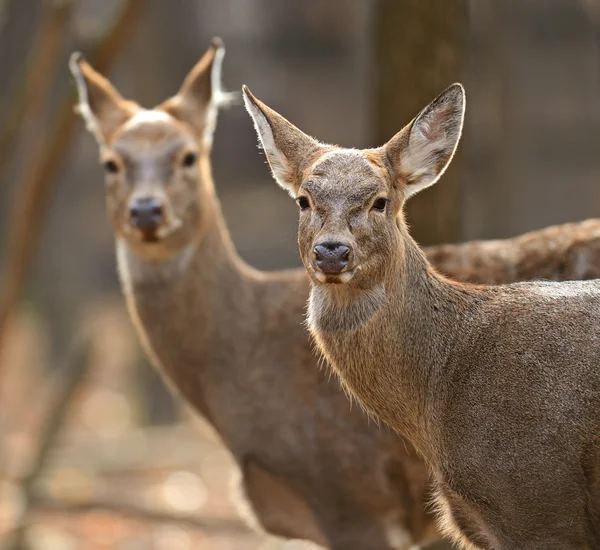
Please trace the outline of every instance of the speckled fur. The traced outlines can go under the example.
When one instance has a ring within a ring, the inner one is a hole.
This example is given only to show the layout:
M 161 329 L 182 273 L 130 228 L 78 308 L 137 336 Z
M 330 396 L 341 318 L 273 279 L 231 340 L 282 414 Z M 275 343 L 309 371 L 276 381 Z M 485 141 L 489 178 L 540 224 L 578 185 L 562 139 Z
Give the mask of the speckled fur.
M 366 409 L 410 440 L 432 468 L 442 526 L 464 549 L 523 550 L 600 549 L 600 281 L 558 283 L 536 282 L 493 287 L 461 284 L 436 273 L 409 234 L 401 210 L 407 196 L 436 182 L 452 158 L 462 127 L 464 104 L 463 88 L 456 85 L 449 88 L 383 148 L 361 152 L 324 146 L 280 123 L 281 116 L 266 108 L 245 89 L 246 103 L 251 115 L 269 120 L 262 128 L 273 133 L 265 142 L 279 149 L 293 177 L 283 183 L 290 192 L 311 202 L 299 215 L 299 249 L 312 284 L 307 321 L 313 336 L 348 390 Z M 337 240 L 353 248 L 345 279 L 335 275 L 325 279 L 316 269 L 312 249 L 324 239 Z M 374 199 L 383 196 L 389 200 L 384 211 L 374 209 Z M 310 162 L 295 156 L 301 150 L 313 150 Z M 422 149 L 423 135 L 432 143 Z M 304 142 L 294 145 L 290 134 Z M 287 138 L 279 140 L 281 129 Z
M 483 241 L 473 241 L 457 245 L 451 244 L 426 248 L 425 251 L 430 262 L 441 272 L 450 277 L 463 282 L 490 284 L 500 284 L 537 279 L 560 281 L 569 280 L 583 280 L 600 278 L 600 219 L 591 219 L 583 222 L 564 224 L 533 232 L 511 239 Z

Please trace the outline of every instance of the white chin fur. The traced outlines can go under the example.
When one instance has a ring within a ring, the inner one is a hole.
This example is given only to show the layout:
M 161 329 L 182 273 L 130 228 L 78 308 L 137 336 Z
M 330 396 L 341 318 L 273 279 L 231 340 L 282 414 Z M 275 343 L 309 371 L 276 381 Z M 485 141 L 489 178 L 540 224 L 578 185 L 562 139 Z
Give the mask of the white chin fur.
M 354 271 L 348 271 L 350 272 L 346 272 L 342 273 L 339 277 L 339 279 L 342 283 L 346 283 L 348 282 L 352 279 L 354 275 Z
M 327 275 L 313 268 L 311 268 L 314 276 L 319 282 L 324 284 L 329 283 L 344 284 L 350 282 L 356 273 L 357 269 L 349 270 L 351 271 L 344 272 L 338 275 Z
M 127 121 L 124 127 L 125 129 L 130 130 L 136 126 L 149 123 L 166 122 L 175 120 L 168 113 L 161 111 L 144 109 L 139 111 Z
M 326 283 L 327 277 L 323 273 L 319 271 L 313 270 L 313 273 L 315 277 L 318 281 L 322 283 Z

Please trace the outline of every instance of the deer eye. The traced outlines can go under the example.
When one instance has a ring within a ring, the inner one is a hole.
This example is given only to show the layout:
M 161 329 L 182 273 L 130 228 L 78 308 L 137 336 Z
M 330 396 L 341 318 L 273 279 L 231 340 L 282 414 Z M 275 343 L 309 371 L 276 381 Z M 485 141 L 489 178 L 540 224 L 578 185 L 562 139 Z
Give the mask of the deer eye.
M 116 162 L 112 160 L 108 160 L 103 163 L 103 164 L 105 171 L 110 174 L 116 174 L 119 172 L 119 168 Z
M 297 201 L 298 205 L 302 211 L 306 210 L 310 208 L 310 203 L 307 197 L 305 196 L 300 196 L 296 198 L 296 203 Z
M 382 197 L 377 199 L 376 199 L 372 206 L 373 210 L 380 211 L 378 212 L 383 212 L 388 202 L 388 198 Z
M 184 156 L 182 160 L 182 166 L 187 168 L 191 167 L 196 163 L 197 157 L 196 153 L 191 152 L 187 152 Z

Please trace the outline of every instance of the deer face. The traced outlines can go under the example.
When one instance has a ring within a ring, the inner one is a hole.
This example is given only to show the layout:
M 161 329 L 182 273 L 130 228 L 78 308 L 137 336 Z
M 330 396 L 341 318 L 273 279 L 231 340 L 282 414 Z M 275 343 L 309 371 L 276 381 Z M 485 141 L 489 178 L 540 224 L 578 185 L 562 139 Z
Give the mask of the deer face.
M 191 130 L 164 111 L 140 111 L 127 121 L 116 133 L 109 146 L 102 149 L 101 158 L 104 165 L 108 214 L 116 234 L 125 239 L 137 250 L 170 249 L 177 250 L 193 238 L 200 219 L 200 205 L 197 195 L 198 163 L 201 147 Z
M 220 42 L 215 41 L 184 82 L 178 94 L 152 110 L 143 109 L 133 102 L 124 100 L 110 82 L 96 72 L 76 53 L 71 60 L 71 68 L 77 83 L 80 97 L 79 110 L 100 145 L 100 158 L 105 171 L 107 210 L 116 235 L 126 240 L 132 249 L 144 257 L 158 259 L 170 257 L 198 237 L 211 190 L 200 184 L 202 164 L 209 154 L 218 108 L 223 96 L 220 90 L 220 71 L 224 50 Z
M 399 196 L 387 180 L 379 158 L 366 152 L 341 149 L 335 149 L 321 155 L 304 173 L 296 190 L 296 198 L 299 208 L 299 246 L 302 260 L 312 279 L 319 283 L 360 283 L 365 275 L 380 270 L 386 259 L 386 247 L 393 246 L 396 236 L 394 216 L 399 207 Z
M 406 234 L 401 210 L 405 199 L 436 182 L 449 164 L 457 146 L 461 134 L 464 115 L 464 91 L 461 85 L 455 83 L 430 104 L 405 128 L 381 148 L 366 150 L 353 150 L 323 145 L 305 134 L 254 97 L 248 89 L 244 87 L 244 101 L 252 117 L 276 181 L 296 199 L 300 209 L 298 242 L 302 259 L 314 285 L 349 284 L 365 288 L 380 283 L 388 267 L 402 250 L 402 238 Z

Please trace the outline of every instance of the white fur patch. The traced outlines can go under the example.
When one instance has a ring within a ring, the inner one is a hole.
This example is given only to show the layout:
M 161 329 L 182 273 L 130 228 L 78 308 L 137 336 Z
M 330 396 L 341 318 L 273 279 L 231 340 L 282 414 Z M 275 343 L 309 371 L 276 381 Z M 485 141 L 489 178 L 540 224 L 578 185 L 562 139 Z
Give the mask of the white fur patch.
M 289 181 L 290 167 L 288 161 L 282 152 L 276 147 L 272 130 L 270 124 L 265 116 L 244 91 L 243 96 L 245 106 L 253 121 L 261 145 L 267 156 L 268 160 L 273 176 L 278 184 L 294 197 L 294 189 Z
M 411 550 L 415 549 L 413 537 L 409 531 L 399 525 L 395 518 L 387 523 L 385 531 L 386 536 L 389 546 L 395 550 Z
M 133 286 L 127 259 L 127 245 L 123 239 L 116 239 L 116 255 L 118 272 L 125 294 L 131 294 Z
M 211 101 L 207 109 L 206 122 L 203 138 L 204 144 L 209 147 L 212 146 L 213 138 L 216 127 L 218 113 L 220 108 L 228 106 L 236 102 L 239 98 L 239 92 L 225 92 L 222 87 L 222 66 L 224 57 L 226 52 L 225 48 L 221 46 L 216 51 L 212 67 L 211 80 L 212 87 L 211 94 Z
M 212 146 L 218 115 L 218 97 L 221 93 L 221 85 L 222 63 L 225 52 L 225 49 L 221 47 L 216 52 L 212 67 L 211 78 L 211 100 L 207 106 L 205 127 L 203 135 L 203 142 L 208 147 Z
M 472 544 L 459 528 L 454 519 L 450 506 L 445 498 L 441 493 L 437 492 L 434 496 L 432 504 L 436 512 L 440 532 L 445 536 L 452 540 L 457 546 L 463 550 L 480 550 Z
M 147 257 L 142 257 L 132 249 L 125 239 L 118 237 L 116 241 L 117 267 L 123 288 L 126 294 L 132 292 L 134 283 L 153 281 L 159 282 L 167 280 L 171 280 L 187 270 L 192 259 L 196 249 L 194 244 L 190 244 L 173 256 L 166 259 L 158 252 L 158 257 L 153 257 L 152 252 L 148 253 Z
M 106 143 L 98 122 L 90 107 L 89 102 L 87 86 L 83 75 L 79 66 L 79 62 L 81 55 L 78 51 L 71 55 L 69 62 L 69 67 L 77 86 L 79 100 L 77 105 L 74 110 L 81 115 L 84 120 L 87 129 L 95 138 L 99 146 L 104 147 Z
M 140 125 L 147 124 L 174 121 L 173 117 L 167 113 L 162 111 L 143 109 L 139 111 L 124 124 L 123 129 L 126 130 L 130 130 Z

